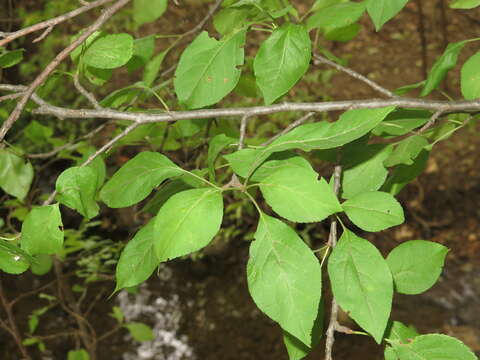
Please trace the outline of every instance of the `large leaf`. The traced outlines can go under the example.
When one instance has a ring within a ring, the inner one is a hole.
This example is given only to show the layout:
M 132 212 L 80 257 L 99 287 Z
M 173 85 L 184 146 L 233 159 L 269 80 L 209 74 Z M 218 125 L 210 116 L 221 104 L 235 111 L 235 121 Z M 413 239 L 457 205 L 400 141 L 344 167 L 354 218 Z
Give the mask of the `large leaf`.
M 437 334 L 429 334 L 415 337 L 412 341 L 405 344 L 401 343 L 398 341 L 392 342 L 391 344 L 399 360 L 432 360 L 436 359 L 440 360 L 479 360 L 468 347 L 460 341 L 447 335 Z
M 154 227 L 155 221 L 151 220 L 148 224 L 138 231 L 134 237 L 126 245 L 122 252 L 116 268 L 116 291 L 126 287 L 131 287 L 139 284 L 148 279 L 158 265 L 159 263 L 154 251 Z
M 282 328 L 309 347 L 312 342 L 312 331 L 317 314 L 321 295 L 321 271 L 319 262 L 313 253 L 291 228 L 279 220 L 261 213 L 255 238 L 250 247 L 250 256 L 247 267 L 249 292 L 258 307 L 273 320 L 279 323 Z
M 96 40 L 87 48 L 83 56 L 83 60 L 86 64 L 95 68 L 106 69 L 110 69 L 117 68 L 124 65 L 129 61 L 133 54 L 134 41 L 131 35 L 124 33 L 118 34 L 107 35 Z
M 290 90 L 305 73 L 307 71 L 311 57 L 311 41 L 305 26 L 291 23 L 286 23 L 275 30 L 269 38 L 263 42 L 254 60 L 254 71 L 257 83 L 263 95 L 266 105 L 270 104 Z
M 55 204 L 33 208 L 25 219 L 22 225 L 21 238 L 21 248 L 31 255 L 42 254 L 52 254 L 59 253 L 62 249 L 64 237 L 63 226 L 58 204 Z
M 376 232 L 404 223 L 404 215 L 402 207 L 394 197 L 388 193 L 377 191 L 361 193 L 344 202 L 342 206 L 350 220 L 357 226 L 366 231 Z
M 278 166 L 272 173 L 261 180 L 260 185 L 261 191 L 267 202 L 277 214 L 291 221 L 300 222 L 317 222 L 322 220 L 334 213 L 343 211 L 332 189 L 323 178 L 318 181 L 318 174 L 313 170 L 309 164 L 305 167 L 292 165 L 289 166 L 290 162 L 284 160 L 286 166 Z
M 139 202 L 146 198 L 155 187 L 168 178 L 182 174 L 183 170 L 176 165 L 165 156 L 159 153 L 153 152 L 142 152 L 130 160 L 119 169 L 105 185 L 100 192 L 101 199 L 110 207 L 117 208 L 130 206 Z
M 364 329 L 372 335 L 377 343 L 381 342 L 390 315 L 393 293 L 393 283 L 390 271 L 386 262 L 376 247 L 366 240 L 345 229 L 343 234 L 328 261 L 328 271 L 334 297 L 342 309 Z
M 57 179 L 56 184 L 56 190 L 58 194 L 56 198 L 59 202 L 71 208 L 76 210 L 85 217 L 89 219 L 98 215 L 99 207 L 95 200 L 98 186 L 98 176 L 94 168 L 90 167 L 71 167 L 63 172 Z
M 223 201 L 221 193 L 218 190 L 209 188 L 196 189 L 186 190 L 172 196 L 161 208 L 156 218 L 154 228 L 154 247 L 158 260 L 161 262 L 191 253 L 205 247 L 213 238 L 220 228 L 223 215 Z
M 134 20 L 137 25 L 141 25 L 145 23 L 154 21 L 164 14 L 163 13 L 167 10 L 168 0 L 133 0 L 133 16 Z
M 308 30 L 315 28 L 319 28 L 326 32 L 330 32 L 337 29 L 346 27 L 354 23 L 359 20 L 365 11 L 365 5 L 362 3 L 357 3 L 348 1 L 323 8 L 312 15 L 307 21 L 307 26 Z
M 412 240 L 401 244 L 391 251 L 387 258 L 387 262 L 391 270 L 397 292 L 405 294 L 418 294 L 427 290 L 436 283 L 441 273 L 446 255 L 449 249 L 440 244 L 428 241 L 420 240 Z
M 273 153 L 293 149 L 300 149 L 304 151 L 309 151 L 317 149 L 329 149 L 338 147 L 344 145 L 361 137 L 368 133 L 382 121 L 390 112 L 394 110 L 394 107 L 388 107 L 377 109 L 365 109 L 351 110 L 346 112 L 341 115 L 338 121 L 331 123 L 324 121 L 316 123 L 303 125 L 280 137 L 267 147 L 259 149 L 244 149 L 229 155 L 225 156 L 236 173 L 244 178 L 250 174 Z
M 468 100 L 472 100 L 480 97 L 480 52 L 478 52 L 468 59 L 464 64 L 461 70 L 461 88 L 464 98 Z
M 26 162 L 20 157 L 4 149 L 0 149 L 0 188 L 8 194 L 16 197 L 21 200 L 25 198 L 30 188 L 34 174 L 33 168 L 30 162 Z
M 367 0 L 367 10 L 372 20 L 375 25 L 376 31 L 379 31 L 383 25 L 396 15 L 397 13 L 401 11 L 408 1 L 409 0 Z
M 449 44 L 444 52 L 436 61 L 433 65 L 429 73 L 425 84 L 420 95 L 425 96 L 431 93 L 435 89 L 437 88 L 449 70 L 451 70 L 456 64 L 458 56 L 460 52 L 463 48 L 467 41 L 460 41 L 460 42 Z
M 217 103 L 234 89 L 238 82 L 241 71 L 238 67 L 244 64 L 244 51 L 243 46 L 245 42 L 245 31 L 240 31 L 224 38 L 220 41 L 209 37 L 207 32 L 204 31 L 185 49 L 180 58 L 175 74 L 174 83 L 175 91 L 180 102 L 185 104 L 190 109 L 200 108 Z

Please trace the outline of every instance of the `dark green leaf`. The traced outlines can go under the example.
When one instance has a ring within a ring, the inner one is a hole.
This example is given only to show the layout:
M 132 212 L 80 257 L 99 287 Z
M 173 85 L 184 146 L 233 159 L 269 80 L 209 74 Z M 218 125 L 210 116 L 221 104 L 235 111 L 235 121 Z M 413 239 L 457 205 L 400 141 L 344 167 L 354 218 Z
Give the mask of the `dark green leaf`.
M 428 111 L 420 110 L 398 109 L 387 116 L 384 121 L 380 123 L 377 127 L 372 130 L 372 134 L 386 138 L 394 137 L 404 135 L 425 124 L 430 119 L 432 114 Z
M 237 140 L 224 134 L 219 134 L 210 140 L 209 145 L 207 158 L 207 162 L 209 170 L 209 177 L 211 181 L 215 181 L 215 162 L 220 152 L 228 146 L 237 142 Z
M 384 166 L 390 167 L 401 164 L 409 165 L 413 164 L 416 158 L 429 143 L 423 136 L 419 135 L 413 135 L 403 140 L 396 146 L 394 150 L 390 155 L 384 162 Z
M 83 56 L 83 60 L 86 64 L 95 68 L 106 69 L 113 69 L 124 65 L 129 61 L 133 54 L 134 41 L 131 35 L 123 33 L 124 34 L 117 34 L 107 35 L 96 40 L 87 48 Z
M 143 81 L 147 87 L 148 87 L 152 86 L 156 79 L 161 68 L 161 66 L 165 57 L 168 52 L 168 50 L 166 50 L 158 54 L 150 61 L 146 64 L 143 75 Z
M 391 176 L 387 180 L 383 187 L 382 186 L 382 191 L 388 192 L 392 194 L 392 195 L 396 195 L 410 182 L 423 172 L 426 167 L 428 161 L 429 155 L 429 151 L 423 150 L 415 159 L 412 165 L 402 165 L 396 166 Z
M 53 133 L 53 129 L 49 127 L 42 125 L 38 121 L 32 120 L 24 130 L 24 135 L 28 138 L 34 143 L 43 145 L 52 137 Z
M 143 211 L 153 214 L 157 214 L 161 207 L 170 197 L 179 192 L 193 188 L 184 181 L 184 177 L 177 179 L 173 180 L 165 184 L 162 184 L 160 188 L 156 191 L 153 197 L 145 206 L 142 210 Z
M 225 35 L 229 34 L 235 30 L 240 29 L 245 25 L 249 11 L 248 9 L 244 8 L 227 8 L 220 11 L 215 15 L 213 19 L 213 23 L 215 28 L 220 34 Z
M 134 40 L 133 54 L 131 58 L 126 65 L 129 71 L 132 71 L 141 67 L 144 66 L 153 55 L 155 47 L 155 35 L 150 35 L 145 37 Z
M 8 194 L 14 196 L 23 201 L 29 191 L 34 175 L 34 171 L 30 162 L 26 162 L 20 157 L 4 149 L 0 149 L 0 188 Z
M 18 50 L 8 51 L 2 54 L 0 54 L 0 68 L 8 68 L 13 66 L 17 64 L 22 61 L 24 49 L 16 49 Z

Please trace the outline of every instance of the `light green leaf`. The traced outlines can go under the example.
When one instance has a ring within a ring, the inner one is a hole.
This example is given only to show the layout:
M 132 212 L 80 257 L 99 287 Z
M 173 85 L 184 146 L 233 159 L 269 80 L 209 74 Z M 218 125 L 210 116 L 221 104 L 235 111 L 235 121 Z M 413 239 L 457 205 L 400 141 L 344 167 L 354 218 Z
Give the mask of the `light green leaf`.
M 258 307 L 273 320 L 279 323 L 283 330 L 291 334 L 307 346 L 312 346 L 312 330 L 317 317 L 321 293 L 321 271 L 319 262 L 313 253 L 291 228 L 279 220 L 260 213 L 259 225 L 255 234 L 255 238 L 250 247 L 250 256 L 247 267 L 249 292 Z
M 350 146 L 350 144 L 345 147 L 342 158 L 346 159 L 342 179 L 342 197 L 347 199 L 364 192 L 375 191 L 381 187 L 387 178 L 388 171 L 383 164 L 384 160 L 389 156 L 392 151 L 392 146 L 379 144 L 365 145 L 362 144 L 358 145 L 351 143 L 355 145 Z
M 25 128 L 23 132 L 26 137 L 30 139 L 34 143 L 43 145 L 45 142 L 49 141 L 53 134 L 53 129 L 49 127 L 43 125 L 36 120 L 32 120 Z
M 28 260 L 29 257 L 27 253 L 26 253 L 16 246 L 11 243 L 11 242 L 0 239 L 0 270 L 10 274 L 20 274 L 24 272 L 29 268 L 30 264 Z
M 377 232 L 400 224 L 404 222 L 404 215 L 402 207 L 392 195 L 384 192 L 374 191 L 359 194 L 344 202 L 342 206 L 349 219 L 357 226 L 366 231 Z
M 18 50 L 8 51 L 2 54 L 0 54 L 0 68 L 8 68 L 13 66 L 17 64 L 22 61 L 24 49 L 16 49 Z
M 122 34 L 114 34 L 101 37 L 93 42 L 86 50 L 83 56 L 83 60 L 86 64 L 95 68 L 106 69 L 111 69 L 120 67 L 124 65 L 129 61 L 133 54 L 133 50 L 134 42 L 132 36 L 123 32 Z
M 394 150 L 390 155 L 384 162 L 384 166 L 390 167 L 401 164 L 412 165 L 417 157 L 425 147 L 429 144 L 425 137 L 418 135 L 413 135 L 403 140 L 396 146 Z
M 207 32 L 204 31 L 184 50 L 179 61 L 175 74 L 174 83 L 175 91 L 180 102 L 185 104 L 190 109 L 200 108 L 217 103 L 234 89 L 238 82 L 241 71 L 238 67 L 244 64 L 244 51 L 243 46 L 245 42 L 245 31 L 240 31 L 224 38 L 220 41 L 209 37 Z
M 138 26 L 146 23 L 151 22 L 156 20 L 163 15 L 167 8 L 168 0 L 134 0 L 133 5 L 133 17 L 135 22 Z
M 34 208 L 30 211 L 22 225 L 21 238 L 21 248 L 31 255 L 42 254 L 54 254 L 59 253 L 62 249 L 64 237 L 63 226 L 59 209 L 59 204 L 54 204 Z
M 152 86 L 152 85 L 155 81 L 161 68 L 161 66 L 165 57 L 169 50 L 165 50 L 158 54 L 150 61 L 146 64 L 143 75 L 143 80 L 146 86 L 148 87 Z
M 14 196 L 23 201 L 29 190 L 33 179 L 34 173 L 33 167 L 28 161 L 26 162 L 20 157 L 4 149 L 0 149 L 0 188 L 8 194 Z
M 99 212 L 99 207 L 95 199 L 98 186 L 98 176 L 94 168 L 90 167 L 72 167 L 61 173 L 56 182 L 56 190 L 58 194 L 56 200 L 72 209 L 76 210 L 82 215 L 88 219 L 95 217 Z
M 449 70 L 451 70 L 456 64 L 458 56 L 461 51 L 468 40 L 449 44 L 444 52 L 436 61 L 433 65 L 429 73 L 425 84 L 420 95 L 425 96 L 429 94 L 436 88 L 437 88 Z
M 427 290 L 436 283 L 441 273 L 448 250 L 445 246 L 433 242 L 421 240 L 412 240 L 401 244 L 391 251 L 387 258 L 387 262 L 391 270 L 394 279 L 396 291 L 405 294 L 418 294 Z
M 373 134 L 381 137 L 388 138 L 404 135 L 417 128 L 425 124 L 432 116 L 431 112 L 422 110 L 398 109 L 391 113 L 376 127 L 372 131 Z
M 419 335 L 415 328 L 412 326 L 407 326 L 402 323 L 398 321 L 393 321 L 387 330 L 385 337 L 387 339 L 394 340 L 398 340 L 403 343 L 407 343 Z
M 269 38 L 263 42 L 254 60 L 254 71 L 257 83 L 264 97 L 265 104 L 270 104 L 290 90 L 300 79 L 308 69 L 311 56 L 311 41 L 307 31 L 304 26 L 291 23 L 286 23 L 275 30 Z
M 34 261 L 32 261 L 31 268 L 32 273 L 36 275 L 41 276 L 46 274 L 51 270 L 53 263 L 51 256 L 44 254 L 39 254 L 34 256 Z
M 412 165 L 400 165 L 396 166 L 393 172 L 384 185 L 381 190 L 389 193 L 395 196 L 409 183 L 419 175 L 421 174 L 426 167 L 428 160 L 429 156 L 429 152 L 423 149 L 414 161 Z
M 457 339 L 441 334 L 429 334 L 415 337 L 412 341 L 406 344 L 403 344 L 397 341 L 391 343 L 392 346 L 399 360 L 431 360 L 435 359 L 448 360 L 479 360 L 467 346 Z
M 123 326 L 128 329 L 130 333 L 135 340 L 143 342 L 146 341 L 150 341 L 154 339 L 154 335 L 152 329 L 147 325 L 143 323 L 135 322 L 131 322 L 124 325 Z
M 285 160 L 285 166 L 280 166 L 269 175 L 262 179 L 260 183 L 260 189 L 267 202 L 277 214 L 291 221 L 298 222 L 318 222 L 337 212 L 341 212 L 342 208 L 339 203 L 332 189 L 323 178 L 318 181 L 318 173 L 315 172 L 310 165 L 300 167 L 295 165 L 291 166 L 289 162 Z
M 472 100 L 480 97 L 480 52 L 478 52 L 469 58 L 464 64 L 461 70 L 461 88 L 463 96 L 467 100 Z
M 104 186 L 100 193 L 100 198 L 110 207 L 117 208 L 130 206 L 139 202 L 146 198 L 151 192 L 156 187 L 165 180 L 171 177 L 177 176 L 182 174 L 183 170 L 176 165 L 165 156 L 159 153 L 153 152 L 141 152 L 121 167 Z
M 157 267 L 159 263 L 154 251 L 154 226 L 155 220 L 151 220 L 148 224 L 139 230 L 133 238 L 126 245 L 122 252 L 116 267 L 116 285 L 115 292 L 123 288 L 135 286 L 147 280 Z
M 131 58 L 126 65 L 129 71 L 133 71 L 145 65 L 153 55 L 155 47 L 155 35 L 150 35 L 145 37 L 134 40 L 133 54 Z
M 232 32 L 245 26 L 249 10 L 245 8 L 227 8 L 223 9 L 216 14 L 213 19 L 213 23 L 216 30 L 221 34 L 226 35 Z
M 408 1 L 409 0 L 367 0 L 366 4 L 368 12 L 372 20 L 375 25 L 376 31 L 379 31 L 383 25 L 396 15 L 397 13 L 401 11 Z
M 90 357 L 86 350 L 82 349 L 78 350 L 73 350 L 69 351 L 67 356 L 67 360 L 90 360 Z
M 209 170 L 209 177 L 211 181 L 215 181 L 215 162 L 220 152 L 228 146 L 237 142 L 237 140 L 224 134 L 219 134 L 210 140 L 209 145 L 207 158 L 207 162 Z
M 480 6 L 480 0 L 457 0 L 448 5 L 452 8 L 459 9 L 471 9 Z
M 347 2 L 343 2 L 321 9 L 308 18 L 306 24 L 309 31 L 315 28 L 319 28 L 327 33 L 337 29 L 343 28 L 351 25 L 360 19 L 365 11 L 365 7 L 364 3 Z
M 368 241 L 357 236 L 346 228 L 343 234 L 328 260 L 328 271 L 334 296 L 341 308 L 364 329 L 372 335 L 377 343 L 381 342 L 390 315 L 393 293 L 393 283 L 390 271 L 386 262 L 377 248 Z
M 155 221 L 154 230 L 154 248 L 159 262 L 164 261 L 188 254 L 198 250 L 206 246 L 219 231 L 223 215 L 223 200 L 221 194 L 218 190 L 210 188 L 203 188 L 183 191 L 172 196 L 166 202 L 160 209 Z

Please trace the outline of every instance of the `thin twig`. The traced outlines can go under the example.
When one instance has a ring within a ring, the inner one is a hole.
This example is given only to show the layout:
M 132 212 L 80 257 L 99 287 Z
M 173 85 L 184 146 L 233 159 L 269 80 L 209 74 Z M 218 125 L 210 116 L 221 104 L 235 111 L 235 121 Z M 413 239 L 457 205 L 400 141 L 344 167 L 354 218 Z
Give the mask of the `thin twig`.
M 4 40 L 0 40 L 0 46 L 4 46 L 8 43 L 16 39 L 37 31 L 47 28 L 52 28 L 57 25 L 65 21 L 73 18 L 79 15 L 92 9 L 103 5 L 114 0 L 97 0 L 86 5 L 64 14 L 54 18 L 41 22 L 20 30 L 12 33 L 3 33 Z
M 336 63 L 324 57 L 314 53 L 315 64 L 323 63 L 335 68 L 339 71 L 343 72 L 354 78 L 363 82 L 378 92 L 390 98 L 398 97 L 389 90 L 381 86 L 375 82 L 369 79 L 363 75 L 351 69 Z
M 279 133 L 274 136 L 262 144 L 260 145 L 262 146 L 266 146 L 270 144 L 280 137 L 284 135 L 302 124 L 309 119 L 315 114 L 314 112 L 310 112 L 298 119 L 289 125 Z
M 438 110 L 433 114 L 429 120 L 423 127 L 418 130 L 417 134 L 420 134 L 426 131 L 433 126 L 438 119 L 444 112 L 440 110 Z
M 241 120 L 240 129 L 240 133 L 238 146 L 238 150 L 239 150 L 243 149 L 244 145 L 245 138 L 246 134 L 247 124 L 248 124 L 249 114 L 247 113 L 245 114 L 244 114 Z
M 224 0 L 216 0 L 216 1 L 209 10 L 207 14 L 202 20 L 201 22 L 196 25 L 196 26 L 185 33 L 184 32 L 183 36 L 187 36 L 195 33 L 203 28 L 204 26 L 208 21 L 214 14 L 220 6 L 223 1 Z
M 78 92 L 84 96 L 90 103 L 94 108 L 98 110 L 102 109 L 102 107 L 91 92 L 88 91 L 81 85 L 79 77 L 79 73 L 78 71 L 74 73 L 73 80 L 74 85 Z
M 53 30 L 54 26 L 49 26 L 51 27 L 47 27 L 41 35 L 33 40 L 32 43 L 40 42 L 42 40 Z
M 89 36 L 100 28 L 105 22 L 130 1 L 131 0 L 119 0 L 114 4 L 105 10 L 97 19 L 94 23 L 87 28 L 85 30 L 79 37 L 57 55 L 35 79 L 28 87 L 12 112 L 2 125 L 0 129 L 0 142 L 2 142 L 9 129 L 10 129 L 19 117 L 28 101 L 35 91 L 48 77 L 62 61 L 68 57 L 70 53 L 83 43 Z

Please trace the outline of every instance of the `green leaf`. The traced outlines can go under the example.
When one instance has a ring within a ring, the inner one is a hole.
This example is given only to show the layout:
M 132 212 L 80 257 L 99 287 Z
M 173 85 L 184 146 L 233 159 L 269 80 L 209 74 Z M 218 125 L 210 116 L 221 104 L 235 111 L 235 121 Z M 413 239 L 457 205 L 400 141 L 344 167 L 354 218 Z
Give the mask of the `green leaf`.
M 122 166 L 103 187 L 100 193 L 100 197 L 109 207 L 118 208 L 130 206 L 139 202 L 146 198 L 151 192 L 156 187 L 166 179 L 183 174 L 183 170 L 176 165 L 165 156 L 159 153 L 153 152 L 141 152 Z
M 381 342 L 390 315 L 393 293 L 393 283 L 390 271 L 386 262 L 376 247 L 366 240 L 345 229 L 343 234 L 328 260 L 328 271 L 333 293 L 340 307 L 364 329 L 372 335 L 377 343 Z
M 223 215 L 223 200 L 221 194 L 218 190 L 210 188 L 195 189 L 186 190 L 172 196 L 161 208 L 156 218 L 154 228 L 154 248 L 159 262 L 164 261 L 188 254 L 198 250 L 206 246 L 219 231 Z
M 384 162 L 384 166 L 390 167 L 401 164 L 409 165 L 413 164 L 415 159 L 421 152 L 429 143 L 423 136 L 419 135 L 413 135 L 403 140 L 396 146 L 394 150 L 390 155 Z
M 46 274 L 51 270 L 53 263 L 51 256 L 44 254 L 39 254 L 35 256 L 34 257 L 34 261 L 32 261 L 31 268 L 32 273 L 36 275 L 41 276 Z
M 270 104 L 290 90 L 305 73 L 308 69 L 311 56 L 311 41 L 305 26 L 290 23 L 286 23 L 275 30 L 269 38 L 263 42 L 254 60 L 254 71 L 257 83 L 264 97 L 265 104 Z
M 242 177 L 246 177 L 252 172 L 273 153 L 294 149 L 298 149 L 306 151 L 336 148 L 342 146 L 367 134 L 383 120 L 390 112 L 394 110 L 394 107 L 388 107 L 377 109 L 365 109 L 351 110 L 343 113 L 337 121 L 333 123 L 324 121 L 316 123 L 301 125 L 290 132 L 280 137 L 268 146 L 260 149 L 244 149 L 225 156 L 228 161 L 236 173 Z
M 403 344 L 397 341 L 391 343 L 392 346 L 399 360 L 431 360 L 435 359 L 448 360 L 479 360 L 470 349 L 460 341 L 454 338 L 441 334 L 429 334 L 415 337 L 412 341 L 406 344 Z
M 373 134 L 381 137 L 388 138 L 404 135 L 425 124 L 431 117 L 431 112 L 421 110 L 399 109 L 387 115 L 384 121 L 372 130 Z
M 480 97 L 480 52 L 478 52 L 469 58 L 464 64 L 461 70 L 461 88 L 463 96 L 467 100 L 472 100 Z
M 72 167 L 61 173 L 56 182 L 56 190 L 58 194 L 56 198 L 60 203 L 65 205 L 72 209 L 76 210 L 82 215 L 88 219 L 95 217 L 99 212 L 99 207 L 95 199 L 98 186 L 98 176 L 94 168 L 90 167 Z
M 170 197 L 179 192 L 193 188 L 185 182 L 183 178 L 179 178 L 171 181 L 167 183 L 162 184 L 153 197 L 145 206 L 141 211 L 147 212 L 153 214 L 157 214 L 160 209 L 163 205 Z
M 347 199 L 364 192 L 375 191 L 381 187 L 387 178 L 388 171 L 383 164 L 384 160 L 389 156 L 392 150 L 392 146 L 380 144 L 364 145 L 362 144 L 358 145 L 351 142 L 352 146 L 347 145 L 341 157 L 346 159 L 342 179 L 342 197 Z
M 89 66 L 86 66 L 84 69 L 85 73 L 84 74 L 90 83 L 96 86 L 101 86 L 108 82 L 112 76 L 113 72 L 112 69 L 102 69 Z
M 112 313 L 110 314 L 109 315 L 116 319 L 119 324 L 121 324 L 124 320 L 124 315 L 122 309 L 118 306 L 113 306 L 112 309 Z
M 408 1 L 409 0 L 367 0 L 366 5 L 367 11 L 375 25 L 376 31 L 379 31 L 384 24 L 394 17 L 397 13 L 401 11 Z
M 435 89 L 437 88 L 449 70 L 451 70 L 456 64 L 458 56 L 461 51 L 468 40 L 449 44 L 444 52 L 436 61 L 433 65 L 429 73 L 425 84 L 421 92 L 420 96 L 425 96 L 431 93 Z
M 0 68 L 8 68 L 13 66 L 17 64 L 22 61 L 24 49 L 16 49 L 18 50 L 8 51 L 2 54 L 0 54 Z
M 22 225 L 21 238 L 21 248 L 31 255 L 42 254 L 54 254 L 59 253 L 62 249 L 64 237 L 63 226 L 59 209 L 59 204 L 54 204 L 34 208 L 30 211 Z
M 27 253 L 26 253 L 16 246 L 11 243 L 11 242 L 0 239 L 0 270 L 10 274 L 20 274 L 24 272 L 29 268 L 30 264 L 28 260 L 29 257 Z
M 226 8 L 216 13 L 213 19 L 213 23 L 215 28 L 220 34 L 225 35 L 229 34 L 235 30 L 240 29 L 245 26 L 249 10 L 245 8 Z
M 428 161 L 429 155 L 429 151 L 423 149 L 418 156 L 417 156 L 412 165 L 402 165 L 396 166 L 391 176 L 387 180 L 381 190 L 389 193 L 395 196 L 409 183 L 414 179 L 421 174 L 426 167 Z
M 52 136 L 53 134 L 53 129 L 49 127 L 45 126 L 41 124 L 37 121 L 33 120 L 28 125 L 23 131 L 25 136 L 29 139 L 36 144 L 44 145 Z
M 209 145 L 207 158 L 207 162 L 209 170 L 209 177 L 211 181 L 215 181 L 215 162 L 220 152 L 228 146 L 237 143 L 237 140 L 224 134 L 219 134 L 210 140 Z
M 155 35 L 150 35 L 145 37 L 134 40 L 133 54 L 131 58 L 126 65 L 129 71 L 133 71 L 145 65 L 148 61 L 153 55 L 155 47 Z
M 136 322 L 132 322 L 124 325 L 123 326 L 128 329 L 130 333 L 135 340 L 143 342 L 144 341 L 150 341 L 154 339 L 154 335 L 152 329 L 147 325 L 143 323 Z
M 156 20 L 163 15 L 167 8 L 168 0 L 134 0 L 133 5 L 133 17 L 135 22 L 138 26 L 146 23 L 151 22 Z
M 418 294 L 427 290 L 436 283 L 441 273 L 448 250 L 445 246 L 432 242 L 421 240 L 412 240 L 401 244 L 391 251 L 387 258 L 387 262 L 391 270 L 397 292 L 405 294 Z
M 449 8 L 462 9 L 471 9 L 480 6 L 480 0 L 457 0 L 448 5 L 451 7 Z
M 150 87 L 155 81 L 161 68 L 161 66 L 165 57 L 169 50 L 165 50 L 157 55 L 150 61 L 146 64 L 143 75 L 143 81 L 147 87 Z
M 288 226 L 279 220 L 260 213 L 259 225 L 255 234 L 255 238 L 250 247 L 250 256 L 247 267 L 249 292 L 258 307 L 273 320 L 279 323 L 283 330 L 291 334 L 307 346 L 312 346 L 312 330 L 317 317 L 321 294 L 321 270 L 319 262 L 313 253 L 297 234 Z
M 364 3 L 347 2 L 343 2 L 321 9 L 308 18 L 306 24 L 309 31 L 315 28 L 321 29 L 326 33 L 349 26 L 353 24 L 360 19 L 365 11 L 365 7 Z
M 402 323 L 398 321 L 393 321 L 387 330 L 385 337 L 387 339 L 394 340 L 398 340 L 403 343 L 407 343 L 419 335 L 415 328 L 412 326 L 407 326 Z
M 361 25 L 355 23 L 348 26 L 343 27 L 334 29 L 325 33 L 325 39 L 332 41 L 348 42 L 357 36 L 361 29 Z
M 404 215 L 402 207 L 392 195 L 384 192 L 374 191 L 359 194 L 344 202 L 342 206 L 349 219 L 357 226 L 366 231 L 376 232 L 404 223 Z
M 0 188 L 8 194 L 13 196 L 23 201 L 29 191 L 34 175 L 34 170 L 32 165 L 28 161 L 26 162 L 20 157 L 4 149 L 0 149 Z
M 243 46 L 245 42 L 245 31 L 240 31 L 224 38 L 220 41 L 209 37 L 207 32 L 204 31 L 185 49 L 180 58 L 175 74 L 174 83 L 175 91 L 180 102 L 185 104 L 190 109 L 200 108 L 217 103 L 234 89 L 239 80 L 241 71 L 238 67 L 244 64 L 244 51 Z
M 305 167 L 289 166 L 291 163 L 285 161 L 285 166 L 280 166 L 269 175 L 262 179 L 260 183 L 260 189 L 267 202 L 277 214 L 291 221 L 298 222 L 318 222 L 337 212 L 341 212 L 342 208 L 339 203 L 332 189 L 323 178 L 318 181 L 318 175 L 309 164 Z
M 67 360 L 90 360 L 90 357 L 86 350 L 82 349 L 78 349 L 80 350 L 71 350 L 69 351 L 67 356 Z
M 111 69 L 120 67 L 124 65 L 129 61 L 133 54 L 133 50 L 134 42 L 132 36 L 123 32 L 122 34 L 114 34 L 101 37 L 93 42 L 86 50 L 83 56 L 83 60 L 86 64 L 95 68 L 106 69 Z
M 147 280 L 157 267 L 159 263 L 154 251 L 154 225 L 155 221 L 151 220 L 147 225 L 140 229 L 134 237 L 126 245 L 122 252 L 116 268 L 116 285 L 115 292 L 123 288 L 135 286 Z

